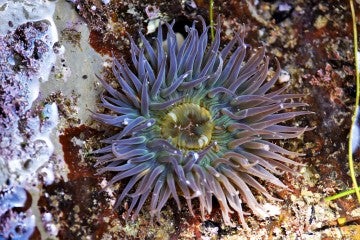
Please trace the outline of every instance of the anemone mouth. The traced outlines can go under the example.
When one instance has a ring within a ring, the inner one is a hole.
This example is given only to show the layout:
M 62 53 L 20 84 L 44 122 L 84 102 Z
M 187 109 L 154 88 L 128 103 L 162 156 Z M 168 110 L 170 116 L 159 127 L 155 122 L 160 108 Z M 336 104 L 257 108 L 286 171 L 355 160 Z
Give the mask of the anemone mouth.
M 182 150 L 200 150 L 208 146 L 211 141 L 214 125 L 211 115 L 210 111 L 203 107 L 197 104 L 191 103 L 183 103 L 179 105 L 174 107 L 166 114 L 161 123 L 161 133 L 163 138 L 169 139 L 172 144 L 173 145 Z

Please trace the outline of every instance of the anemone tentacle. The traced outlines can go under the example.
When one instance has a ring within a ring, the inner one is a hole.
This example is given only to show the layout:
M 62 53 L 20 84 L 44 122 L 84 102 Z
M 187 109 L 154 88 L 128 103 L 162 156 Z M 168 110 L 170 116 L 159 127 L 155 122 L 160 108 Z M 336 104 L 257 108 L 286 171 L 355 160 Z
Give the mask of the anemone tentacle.
M 275 176 L 287 172 L 296 173 L 289 165 L 301 165 L 290 158 L 301 156 L 301 154 L 287 150 L 275 144 L 272 140 L 297 138 L 310 128 L 304 127 L 287 126 L 284 122 L 309 113 L 305 110 L 295 110 L 308 106 L 298 100 L 304 95 L 285 93 L 287 86 L 273 90 L 280 73 L 280 65 L 276 59 L 276 70 L 272 77 L 268 76 L 269 60 L 263 47 L 250 55 L 244 40 L 244 31 L 239 32 L 227 45 L 221 48 L 220 23 L 217 27 L 214 41 L 208 45 L 208 27 L 205 23 L 204 19 L 200 18 L 203 32 L 199 33 L 194 24 L 187 28 L 187 36 L 182 44 L 177 42 L 176 35 L 172 28 L 174 23 L 164 23 L 167 29 L 166 40 L 166 47 L 163 46 L 163 33 L 160 27 L 154 41 L 150 41 L 140 32 L 142 46 L 138 46 L 130 36 L 132 68 L 122 60 L 114 59 L 113 72 L 118 82 L 119 88 L 115 89 L 103 79 L 99 78 L 105 89 L 100 98 L 102 107 L 108 109 L 109 113 L 93 113 L 95 119 L 111 126 L 119 127 L 119 133 L 102 141 L 106 146 L 96 150 L 98 173 L 111 172 L 116 173 L 109 182 L 109 186 L 124 180 L 124 187 L 114 206 L 118 207 L 125 199 L 130 199 L 131 203 L 128 212 L 128 216 L 136 217 L 149 199 L 150 215 L 160 217 L 160 213 L 169 198 L 173 198 L 180 209 L 184 199 L 190 212 L 194 215 L 193 200 L 198 199 L 199 210 L 202 218 L 211 213 L 214 196 L 219 203 L 225 225 L 234 225 L 228 214 L 235 212 L 243 226 L 247 227 L 242 206 L 244 202 L 253 213 L 261 217 L 267 217 L 268 213 L 262 204 L 257 201 L 252 191 L 254 189 L 271 200 L 279 200 L 270 195 L 261 182 L 268 182 L 282 188 L 288 188 Z

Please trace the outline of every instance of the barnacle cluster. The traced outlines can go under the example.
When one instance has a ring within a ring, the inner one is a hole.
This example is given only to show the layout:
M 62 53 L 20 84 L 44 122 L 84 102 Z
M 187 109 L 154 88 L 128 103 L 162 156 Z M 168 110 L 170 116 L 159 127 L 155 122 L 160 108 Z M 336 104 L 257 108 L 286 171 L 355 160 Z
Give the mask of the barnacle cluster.
M 171 24 L 167 24 L 166 47 L 164 47 L 162 28 L 158 29 L 157 36 L 150 42 L 140 31 L 141 47 L 130 37 L 131 45 L 132 68 L 125 62 L 114 59 L 113 72 L 117 80 L 118 88 L 99 78 L 105 90 L 101 97 L 101 106 L 109 110 L 105 113 L 94 113 L 94 118 L 110 126 L 119 127 L 118 133 L 102 141 L 106 146 L 96 150 L 98 173 L 114 172 L 114 176 L 109 182 L 109 186 L 121 181 L 125 184 L 116 204 L 116 208 L 126 199 L 131 198 L 128 215 L 137 216 L 149 199 L 150 215 L 159 217 L 161 210 L 169 198 L 173 198 L 180 209 L 182 200 L 186 201 L 190 212 L 194 215 L 193 204 L 196 198 L 202 218 L 212 211 L 214 196 L 219 203 L 225 224 L 232 225 L 229 213 L 237 213 L 243 226 L 247 226 L 243 214 L 243 202 L 257 215 L 263 217 L 269 216 L 265 207 L 256 200 L 252 191 L 256 190 L 270 199 L 274 199 L 262 184 L 267 181 L 281 188 L 287 188 L 275 175 L 294 171 L 286 165 L 299 165 L 288 157 L 300 156 L 275 144 L 272 140 L 295 138 L 302 134 L 308 128 L 288 126 L 282 123 L 309 112 L 293 110 L 307 105 L 297 100 L 303 95 L 285 93 L 287 87 L 273 88 L 280 74 L 279 62 L 274 76 L 268 76 L 269 58 L 265 56 L 265 51 L 263 47 L 252 53 L 247 53 L 247 46 L 244 42 L 244 32 L 239 33 L 223 48 L 220 43 L 220 24 L 218 24 L 214 41 L 209 45 L 208 28 L 201 17 L 202 31 L 198 32 L 195 24 L 187 29 L 187 36 L 182 44 L 178 43 Z

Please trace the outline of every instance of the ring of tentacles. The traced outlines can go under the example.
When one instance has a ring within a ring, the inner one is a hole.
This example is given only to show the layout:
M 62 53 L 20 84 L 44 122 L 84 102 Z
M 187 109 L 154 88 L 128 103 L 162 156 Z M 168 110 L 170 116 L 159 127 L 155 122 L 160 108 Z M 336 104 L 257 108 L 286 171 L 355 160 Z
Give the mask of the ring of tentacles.
M 234 224 L 229 215 L 236 212 L 243 227 L 247 226 L 244 216 L 243 203 L 255 214 L 261 217 L 267 217 L 268 213 L 263 204 L 258 202 L 253 193 L 257 191 L 271 200 L 275 200 L 263 185 L 267 182 L 282 188 L 287 188 L 276 176 L 286 172 L 294 172 L 288 165 L 300 165 L 289 158 L 301 155 L 285 149 L 275 144 L 275 140 L 296 138 L 308 129 L 304 127 L 287 126 L 284 122 L 309 112 L 297 109 L 307 105 L 298 100 L 304 95 L 286 93 L 287 86 L 274 87 L 279 77 L 280 71 L 279 63 L 275 61 L 276 68 L 272 75 L 269 74 L 269 58 L 265 56 L 264 47 L 249 53 L 248 47 L 244 42 L 244 31 L 239 31 L 227 45 L 221 45 L 219 23 L 213 41 L 209 44 L 208 33 L 209 28 L 201 17 L 202 31 L 198 31 L 195 25 L 187 28 L 187 36 L 182 43 L 177 42 L 176 35 L 172 28 L 173 24 L 165 24 L 167 31 L 165 42 L 161 26 L 153 39 L 148 39 L 140 32 L 141 44 L 137 45 L 130 36 L 132 62 L 129 64 L 121 60 L 114 59 L 113 70 L 117 86 L 99 78 L 105 90 L 101 97 L 101 106 L 109 110 L 105 113 L 93 113 L 94 118 L 119 130 L 116 134 L 103 140 L 104 146 L 94 152 L 97 156 L 98 173 L 113 172 L 114 176 L 108 183 L 109 187 L 119 181 L 124 185 L 116 203 L 116 208 L 126 200 L 130 200 L 128 215 L 136 218 L 144 206 L 150 209 L 150 215 L 160 217 L 161 211 L 169 199 L 173 198 L 180 209 L 184 200 L 194 216 L 194 202 L 203 219 L 212 211 L 214 198 L 218 201 L 225 224 L 230 225 Z

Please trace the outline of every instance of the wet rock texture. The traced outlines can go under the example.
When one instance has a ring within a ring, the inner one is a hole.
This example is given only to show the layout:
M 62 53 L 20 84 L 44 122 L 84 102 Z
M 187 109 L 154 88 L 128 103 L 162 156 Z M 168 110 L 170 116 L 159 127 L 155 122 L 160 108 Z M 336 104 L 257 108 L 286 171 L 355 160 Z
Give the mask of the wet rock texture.
M 332 202 L 323 201 L 325 197 L 330 196 L 351 187 L 351 181 L 348 175 L 347 153 L 348 137 L 355 98 L 355 79 L 352 26 L 349 2 L 340 0 L 330 1 L 279 0 L 257 1 L 226 1 L 214 0 L 214 17 L 220 16 L 223 32 L 223 43 L 229 41 L 235 32 L 245 25 L 248 32 L 246 40 L 253 47 L 264 46 L 272 59 L 277 58 L 284 70 L 281 80 L 290 82 L 290 92 L 307 94 L 305 100 L 309 105 L 308 109 L 316 114 L 298 118 L 296 124 L 317 127 L 299 139 L 277 143 L 288 149 L 305 153 L 305 157 L 296 160 L 307 165 L 299 170 L 300 176 L 284 175 L 280 177 L 292 191 L 284 191 L 267 184 L 267 188 L 276 196 L 285 201 L 277 203 L 281 210 L 280 216 L 264 220 L 260 220 L 250 215 L 246 218 L 253 232 L 245 232 L 241 227 L 233 228 L 222 226 L 220 207 L 215 203 L 214 211 L 205 223 L 198 218 L 193 218 L 185 207 L 179 211 L 174 201 L 170 201 L 164 209 L 160 221 L 150 225 L 150 215 L 144 210 L 137 221 L 124 221 L 124 216 L 128 207 L 126 203 L 113 212 L 112 206 L 124 185 L 102 190 L 110 176 L 97 176 L 93 167 L 94 161 L 88 152 L 97 148 L 99 139 L 110 136 L 111 130 L 92 122 L 66 124 L 66 120 L 59 126 L 60 140 L 68 170 L 68 179 L 57 179 L 54 184 L 43 186 L 38 205 L 41 214 L 51 213 L 59 229 L 57 236 L 61 239 L 295 239 L 355 239 L 359 234 L 360 210 L 355 195 Z M 164 21 L 177 20 L 175 30 L 185 34 L 184 25 L 189 24 L 199 15 L 209 20 L 209 1 L 197 0 L 176 1 L 104 0 L 69 1 L 69 9 L 77 12 L 90 29 L 89 43 L 98 53 L 110 57 L 114 55 L 129 60 L 129 44 L 127 33 L 137 40 L 139 28 L 150 37 L 158 18 Z M 25 82 L 13 78 L 15 72 L 22 72 L 24 76 L 30 76 L 37 68 L 37 63 L 48 49 L 38 37 L 46 28 L 43 22 L 22 24 L 13 34 L 0 38 L 0 74 L 2 83 L 0 87 L 0 123 L 2 128 L 0 142 L 0 156 L 10 156 L 9 147 L 13 138 L 12 133 L 6 130 L 13 124 L 18 124 L 19 132 L 27 127 L 21 119 L 27 114 Z M 59 94 L 51 96 L 51 102 L 58 102 L 61 112 L 72 112 L 60 115 L 65 119 L 73 117 L 74 102 L 67 104 Z M 64 40 L 82 49 L 78 42 L 81 35 L 69 24 Z M 105 65 L 103 73 L 110 81 L 112 76 L 110 68 Z M 341 226 L 337 220 L 345 216 L 347 221 Z M 9 219 L 12 213 L 8 212 L 0 220 Z M 355 166 L 358 172 L 360 158 L 356 158 Z M 40 236 L 35 232 L 33 240 Z M 3 60 L 12 63 L 3 65 Z M 356 17 L 360 20 L 360 10 Z
M 38 151 L 46 151 L 47 144 L 40 140 L 36 139 L 36 135 L 44 130 L 39 129 L 46 121 L 45 114 L 43 120 L 38 117 L 44 107 L 30 110 L 32 103 L 38 95 L 39 76 L 41 78 L 40 65 L 44 60 L 43 55 L 49 51 L 49 45 L 45 39 L 47 35 L 48 25 L 46 22 L 40 21 L 38 22 L 29 22 L 19 26 L 14 32 L 4 36 L 0 36 L 0 54 L 1 58 L 0 69 L 1 82 L 0 89 L 0 157 L 3 164 L 6 164 L 7 168 L 3 167 L 1 171 L 15 172 L 19 168 L 25 169 L 30 168 L 34 156 L 42 154 Z M 1 182 L 7 180 L 2 177 Z M 21 159 L 20 167 L 18 159 Z
M 279 143 L 290 149 L 302 152 L 307 156 L 297 160 L 306 164 L 308 168 L 300 169 L 302 176 L 284 175 L 282 178 L 292 191 L 280 191 L 269 185 L 275 196 L 279 196 L 285 201 L 280 204 L 282 210 L 279 217 L 262 221 L 250 216 L 246 219 L 254 230 L 251 234 L 245 232 L 240 228 L 229 228 L 222 226 L 220 212 L 215 209 L 208 222 L 201 223 L 199 219 L 192 219 L 185 207 L 179 212 L 171 201 L 164 210 L 164 223 L 149 225 L 146 210 L 137 222 L 125 222 L 121 217 L 126 209 L 126 204 L 109 217 L 105 216 L 107 211 L 93 212 L 97 219 L 107 219 L 107 226 L 102 225 L 95 229 L 88 227 L 87 234 L 103 238 L 110 236 L 121 239 L 126 236 L 130 239 L 151 239 L 155 238 L 182 239 L 202 238 L 207 239 L 235 239 L 262 238 L 277 239 L 303 237 L 328 238 L 332 239 L 341 236 L 350 236 L 348 231 L 359 231 L 354 224 L 358 223 L 356 213 L 358 206 L 354 197 L 328 203 L 323 198 L 349 188 L 351 182 L 348 176 L 347 157 L 347 139 L 351 122 L 355 94 L 354 73 L 354 62 L 350 8 L 346 2 L 340 1 L 329 3 L 325 1 L 310 2 L 301 0 L 293 1 L 274 1 L 214 1 L 215 18 L 219 15 L 223 29 L 223 43 L 227 42 L 244 23 L 248 30 L 247 42 L 255 47 L 264 45 L 272 58 L 277 58 L 285 71 L 283 80 L 288 81 L 286 75 L 290 75 L 291 92 L 305 93 L 309 109 L 316 114 L 298 119 L 298 124 L 316 127 L 313 131 L 306 133 L 303 139 Z M 199 15 L 209 20 L 209 1 L 110 1 L 106 3 L 102 1 L 89 0 L 85 1 L 73 1 L 73 6 L 90 28 L 89 43 L 101 54 L 118 56 L 129 60 L 127 32 L 136 39 L 138 29 L 148 33 L 155 16 L 164 20 L 177 19 L 176 31 L 184 33 L 183 26 L 190 23 Z M 117 189 L 107 190 L 103 193 L 97 194 L 98 189 L 94 189 L 94 201 L 102 201 L 101 206 L 110 209 L 117 193 L 121 192 L 122 185 Z M 87 147 L 95 146 L 94 142 L 108 132 L 101 131 L 87 139 Z M 336 218 L 350 215 L 353 220 L 343 226 L 337 225 Z M 70 165 L 87 164 L 91 169 L 92 160 L 84 161 L 74 161 L 70 156 L 66 161 L 71 161 Z M 88 180 L 78 180 L 78 185 L 85 184 Z M 109 69 L 104 69 L 104 75 L 111 75 Z M 70 221 L 70 218 L 63 217 L 62 221 Z M 63 231 L 76 232 L 68 229 Z
M 29 208 L 29 204 L 26 204 L 27 200 L 27 194 L 25 190 L 20 187 L 11 187 L 9 186 L 0 192 L 0 239 L 28 239 L 33 233 L 35 229 L 35 216 L 31 212 Z
M 39 61 L 43 53 L 48 51 L 48 46 L 41 40 L 40 36 L 46 32 L 47 28 L 47 24 L 40 22 L 35 23 L 27 23 L 19 26 L 13 34 L 9 34 L 5 36 L 0 36 L 0 52 L 1 60 L 0 71 L 2 83 L 0 86 L 0 92 L 1 96 L 0 101 L 0 121 L 2 129 L 10 129 L 9 135 L 14 128 L 14 126 L 21 118 L 25 118 L 25 114 L 29 107 L 29 96 L 30 94 L 28 88 L 39 69 Z M 6 144 L 3 141 L 1 145 L 2 146 L 0 154 L 4 157 L 10 153 L 2 151 L 10 150 Z M 5 132 L 1 130 L 2 140 L 9 139 L 10 142 L 12 138 L 7 138 Z
M 42 67 L 46 61 L 50 65 L 49 56 L 52 50 L 52 37 L 50 33 L 50 23 L 45 20 L 21 23 L 17 26 L 11 21 L 1 24 L 6 24 L 15 30 L 10 30 L 4 35 L 0 35 L 0 167 L 0 239 L 28 239 L 35 233 L 39 233 L 36 229 L 36 218 L 31 207 L 32 197 L 28 190 L 34 186 L 52 182 L 51 174 L 45 173 L 45 167 L 50 164 L 49 159 L 52 153 L 53 145 L 47 140 L 51 130 L 56 124 L 56 106 L 44 104 L 33 106 L 34 100 L 38 97 L 40 80 L 46 81 L 49 73 Z M 7 9 L 5 4 L 1 9 Z

